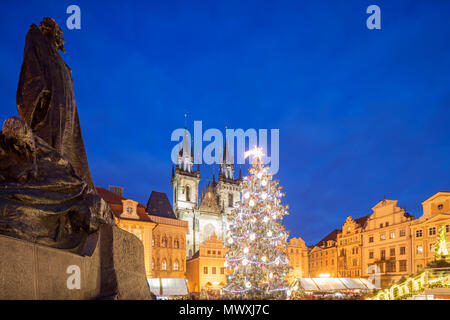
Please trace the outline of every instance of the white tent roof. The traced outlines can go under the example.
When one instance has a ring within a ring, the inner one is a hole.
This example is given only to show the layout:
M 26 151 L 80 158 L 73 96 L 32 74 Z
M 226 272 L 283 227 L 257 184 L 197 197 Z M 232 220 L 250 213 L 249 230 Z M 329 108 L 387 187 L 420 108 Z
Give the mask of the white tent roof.
M 147 280 L 150 287 L 150 290 L 154 295 L 159 296 L 184 295 L 188 295 L 188 291 L 185 278 L 148 278 Z
M 299 278 L 294 281 L 294 286 L 297 282 L 305 291 L 321 291 L 344 290 L 350 289 L 354 290 L 356 289 L 365 290 L 371 290 L 375 288 L 375 287 L 371 282 L 366 279 L 360 278 Z

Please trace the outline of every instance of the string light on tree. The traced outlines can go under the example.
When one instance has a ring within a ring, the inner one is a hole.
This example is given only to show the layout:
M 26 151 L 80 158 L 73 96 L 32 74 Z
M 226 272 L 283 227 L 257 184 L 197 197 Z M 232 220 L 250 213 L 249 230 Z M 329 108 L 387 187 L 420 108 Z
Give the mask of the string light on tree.
M 228 284 L 223 290 L 234 297 L 249 299 L 276 299 L 285 298 L 288 292 L 288 285 L 284 278 L 289 271 L 287 256 L 287 241 L 288 234 L 280 221 L 287 213 L 287 206 L 281 205 L 281 199 L 284 195 L 277 181 L 272 180 L 273 175 L 268 172 L 268 167 L 264 165 L 262 159 L 263 155 L 262 149 L 256 147 L 246 153 L 245 157 L 251 157 L 251 167 L 249 171 L 250 175 L 245 177 L 242 181 L 241 188 L 242 199 L 237 205 L 232 214 L 232 220 L 228 242 L 228 251 L 226 257 L 227 267 L 233 272 Z

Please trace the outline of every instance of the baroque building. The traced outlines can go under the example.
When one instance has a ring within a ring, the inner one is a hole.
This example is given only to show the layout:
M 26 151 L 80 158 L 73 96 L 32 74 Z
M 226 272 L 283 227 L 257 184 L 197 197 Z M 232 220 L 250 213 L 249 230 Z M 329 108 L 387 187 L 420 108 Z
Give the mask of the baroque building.
M 230 215 L 235 206 L 236 202 L 240 201 L 240 192 L 241 172 L 239 172 L 239 178 L 234 179 L 234 166 L 233 159 L 228 149 L 227 141 L 225 141 L 224 151 L 219 168 L 219 176 L 217 182 L 214 175 L 211 179 L 207 179 L 208 183 L 200 195 L 199 186 L 201 179 L 199 164 L 194 172 L 193 154 L 192 145 L 188 138 L 186 127 L 181 147 L 178 153 L 176 168 L 172 167 L 172 172 L 171 181 L 173 193 L 173 206 L 176 217 L 188 223 L 186 238 L 186 257 L 191 258 L 199 249 L 201 244 L 215 234 L 219 240 L 224 241 L 230 222 Z
M 315 245 L 310 248 L 309 256 L 309 277 L 315 278 L 318 277 L 337 277 L 337 246 L 336 244 L 337 236 L 340 231 L 341 230 L 335 229 L 324 238 Z
M 448 236 L 450 233 L 450 192 L 439 192 L 423 202 L 422 201 L 423 211 L 423 215 L 411 223 L 412 250 L 412 257 L 413 263 L 412 267 L 413 273 L 417 273 L 424 269 L 428 264 L 434 260 L 434 252 L 437 236 L 441 227 L 443 225 Z
M 299 238 L 291 238 L 288 243 L 287 251 L 289 264 L 291 268 L 291 270 L 287 276 L 288 282 L 291 282 L 297 278 L 301 278 L 308 277 L 308 249 L 305 244 L 305 242 L 302 238 L 298 237 Z
M 367 220 L 363 233 L 362 272 L 365 277 L 378 274 L 382 287 L 387 286 L 403 277 L 412 273 L 411 231 L 411 225 L 414 217 L 397 205 L 398 200 L 390 200 L 384 199 L 372 208 L 373 212 Z
M 343 224 L 341 232 L 337 234 L 338 257 L 338 276 L 341 277 L 352 278 L 352 277 L 356 278 L 361 277 L 362 273 L 361 269 L 362 261 L 362 232 L 367 220 L 370 216 L 365 216 L 354 220 L 351 216 L 348 216 L 344 224 Z
M 212 234 L 210 238 L 206 239 L 200 246 L 198 251 L 194 254 L 192 258 L 187 261 L 187 268 L 186 275 L 189 291 L 191 293 L 198 297 L 202 291 L 206 291 L 209 295 L 219 295 L 223 286 L 225 286 L 227 282 L 227 271 L 224 265 L 225 261 L 225 255 L 227 250 L 222 241 L 218 239 L 216 235 Z

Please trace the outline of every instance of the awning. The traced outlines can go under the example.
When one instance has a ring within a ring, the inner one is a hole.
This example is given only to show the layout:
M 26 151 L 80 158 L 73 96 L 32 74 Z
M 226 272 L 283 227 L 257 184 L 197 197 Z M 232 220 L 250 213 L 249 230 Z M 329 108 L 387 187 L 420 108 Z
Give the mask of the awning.
M 148 283 L 150 287 L 150 291 L 156 296 L 166 296 L 183 295 L 187 295 L 188 291 L 185 278 L 147 278 Z

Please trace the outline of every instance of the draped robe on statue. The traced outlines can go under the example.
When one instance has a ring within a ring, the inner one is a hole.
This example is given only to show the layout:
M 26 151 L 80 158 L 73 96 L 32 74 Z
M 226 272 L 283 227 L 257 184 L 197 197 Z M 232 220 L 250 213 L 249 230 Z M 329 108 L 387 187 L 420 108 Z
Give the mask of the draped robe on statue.
M 38 28 L 35 24 L 31 25 L 26 36 L 23 64 L 21 69 L 16 99 L 18 112 L 20 116 L 32 130 L 34 134 L 38 136 L 54 148 L 71 163 L 77 174 L 85 180 L 87 184 L 95 190 L 89 169 L 74 95 L 71 70 L 60 56 L 58 50 L 64 51 L 61 28 L 52 19 L 46 17 Z

